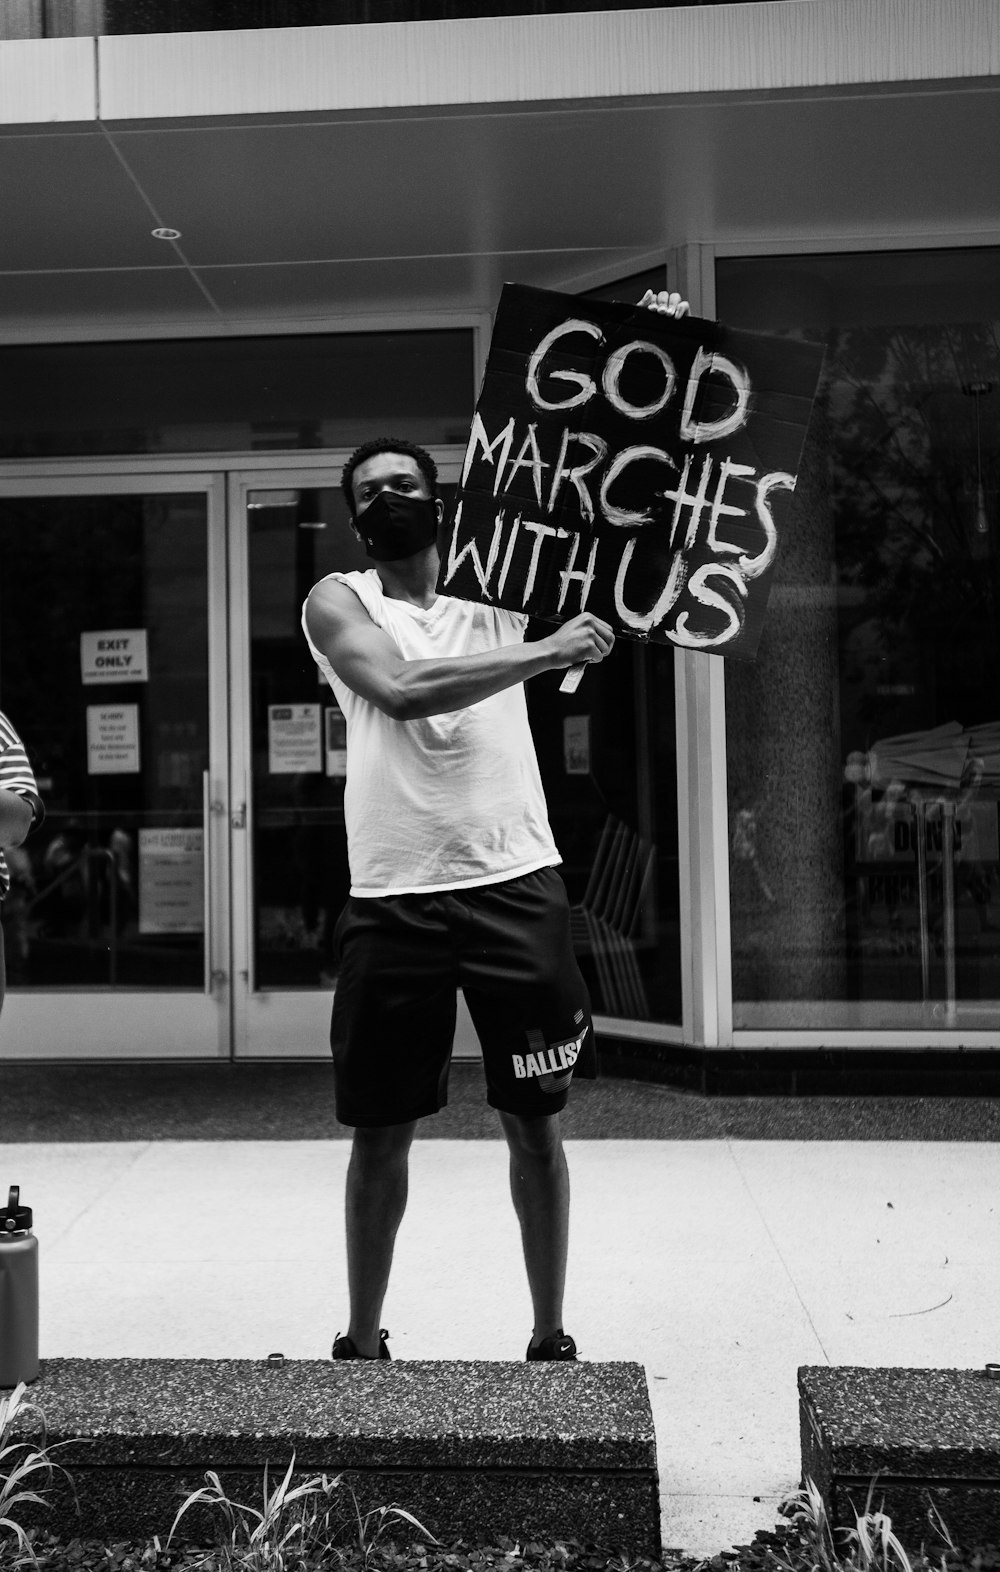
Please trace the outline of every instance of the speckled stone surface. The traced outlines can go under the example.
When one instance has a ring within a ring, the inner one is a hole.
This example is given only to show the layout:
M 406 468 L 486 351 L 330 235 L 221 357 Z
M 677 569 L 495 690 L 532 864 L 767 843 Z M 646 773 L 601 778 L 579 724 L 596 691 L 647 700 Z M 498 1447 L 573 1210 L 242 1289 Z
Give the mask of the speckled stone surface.
M 438 1538 L 559 1533 L 655 1555 L 659 1544 L 658 1482 L 652 1417 L 643 1368 L 632 1363 L 530 1365 L 498 1362 L 394 1362 L 382 1364 L 319 1361 L 181 1360 L 51 1359 L 44 1362 L 31 1396 L 44 1415 L 50 1442 L 66 1443 L 58 1453 L 86 1504 L 90 1533 L 139 1535 L 168 1532 L 181 1492 L 197 1488 L 210 1467 L 241 1500 L 258 1501 L 264 1464 L 283 1472 L 293 1454 L 305 1473 L 345 1474 L 363 1507 L 398 1503 L 414 1513 Z M 65 1491 L 56 1506 L 59 1520 L 74 1524 L 73 1504 Z
M 953 1536 L 967 1544 L 1000 1541 L 1000 1380 L 991 1379 L 984 1369 L 801 1367 L 798 1376 L 803 1477 L 812 1477 L 823 1493 L 835 1524 L 853 1524 L 854 1508 L 863 1508 L 871 1480 L 875 1480 L 875 1505 L 884 1505 L 898 1531 L 914 1543 L 928 1538 L 928 1507 L 933 1500 Z

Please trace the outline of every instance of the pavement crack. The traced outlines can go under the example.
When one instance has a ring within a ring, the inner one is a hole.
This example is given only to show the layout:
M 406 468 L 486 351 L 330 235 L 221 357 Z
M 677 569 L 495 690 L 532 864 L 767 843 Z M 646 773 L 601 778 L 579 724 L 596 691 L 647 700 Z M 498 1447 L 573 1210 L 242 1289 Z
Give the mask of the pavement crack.
M 726 1146 L 735 1168 L 777 1256 L 816 1341 L 827 1364 L 831 1366 L 833 1362 L 820 1334 L 808 1306 L 804 1300 L 776 1236 L 771 1228 L 758 1200 L 738 1159 L 733 1142 L 727 1139 Z

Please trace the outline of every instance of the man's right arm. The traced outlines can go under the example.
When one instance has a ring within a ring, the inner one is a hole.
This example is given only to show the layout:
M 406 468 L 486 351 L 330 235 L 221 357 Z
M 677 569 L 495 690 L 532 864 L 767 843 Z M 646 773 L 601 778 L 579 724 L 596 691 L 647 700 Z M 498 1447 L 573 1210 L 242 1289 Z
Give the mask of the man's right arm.
M 567 621 L 541 640 L 462 657 L 406 661 L 389 635 L 373 623 L 353 590 L 337 581 L 323 581 L 312 590 L 305 609 L 309 635 L 347 686 L 395 720 L 409 720 L 465 708 L 544 671 L 603 659 L 615 642 L 609 625 L 587 613 Z

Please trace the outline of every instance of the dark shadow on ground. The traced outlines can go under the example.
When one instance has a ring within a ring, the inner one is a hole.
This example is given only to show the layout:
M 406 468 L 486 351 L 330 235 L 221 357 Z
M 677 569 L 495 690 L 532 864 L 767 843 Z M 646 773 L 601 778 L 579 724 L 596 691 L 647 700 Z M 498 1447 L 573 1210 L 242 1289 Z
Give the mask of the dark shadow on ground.
M 332 1067 L 329 1062 L 228 1064 L 182 1063 L 77 1064 L 0 1062 L 0 1142 L 28 1142 L 183 1140 L 312 1140 L 348 1138 L 350 1133 L 334 1116 Z M 993 1141 L 1000 1138 L 1000 1097 L 707 1096 L 606 1076 L 597 1082 L 578 1081 L 563 1117 L 564 1134 L 571 1139 L 705 1140 Z M 420 1126 L 425 1139 L 498 1139 L 501 1133 L 495 1112 L 486 1105 L 481 1065 L 466 1061 L 452 1065 L 448 1106 Z

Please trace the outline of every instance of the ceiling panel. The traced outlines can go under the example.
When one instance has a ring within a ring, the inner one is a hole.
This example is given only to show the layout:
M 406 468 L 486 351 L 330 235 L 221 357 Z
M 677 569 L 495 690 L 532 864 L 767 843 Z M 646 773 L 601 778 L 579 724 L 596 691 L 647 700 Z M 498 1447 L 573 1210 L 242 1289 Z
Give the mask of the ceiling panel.
M 9 275 L 0 279 L 0 336 L 21 338 L 35 330 L 50 339 L 63 332 L 72 336 L 85 329 L 95 336 L 120 333 L 141 322 L 153 330 L 183 321 L 194 332 L 221 325 L 191 275 L 183 267 L 164 270 L 108 271 L 61 273 L 53 275 Z
M 116 142 L 165 221 L 182 230 L 184 253 L 195 266 L 249 257 L 266 261 L 319 260 L 602 245 L 640 246 L 659 237 L 665 166 L 674 141 L 663 123 L 650 140 L 648 117 L 624 111 L 612 118 L 595 113 L 489 115 L 485 118 L 411 116 L 364 122 L 116 133 Z
M 1000 144 L 1000 90 L 821 99 L 800 103 L 785 101 L 718 106 L 715 128 L 713 219 L 719 237 L 796 235 L 808 232 L 886 233 L 954 228 L 996 227 L 1000 222 L 1000 163 L 992 153 Z
M 540 287 L 560 288 L 566 280 L 569 259 L 564 252 L 551 256 L 497 253 L 476 257 L 445 257 L 420 262 L 385 259 L 377 261 L 198 269 L 198 275 L 228 320 L 243 325 L 260 315 L 272 321 L 331 317 L 346 313 L 373 316 L 401 309 L 398 303 L 405 300 L 407 311 L 454 311 L 478 314 L 486 301 L 494 305 L 504 282 L 510 279 Z M 635 270 L 633 252 L 594 251 L 573 254 L 574 270 L 582 275 L 617 267 L 623 277 Z
M 174 260 L 163 244 L 150 236 L 156 222 L 142 196 L 127 175 L 107 138 L 96 128 L 79 133 L 0 137 L 0 189 L 3 193 L 4 221 L 0 228 L 0 271 L 25 268 L 157 266 Z
M 649 256 L 686 241 L 747 247 L 774 242 L 905 244 L 908 238 L 1000 235 L 1000 84 L 975 89 L 765 99 L 513 107 L 480 115 L 415 113 L 299 123 L 261 119 L 250 125 L 111 129 L 127 169 L 101 131 L 0 136 L 4 223 L 0 232 L 0 332 L 23 337 L 34 316 L 44 334 L 91 320 L 95 331 L 154 331 L 188 321 L 209 330 L 261 320 L 315 319 L 439 310 L 491 311 L 505 278 L 552 286 L 617 268 L 626 275 Z M 150 237 L 157 218 L 182 232 L 179 251 Z M 198 287 L 199 278 L 218 307 L 214 314 Z

